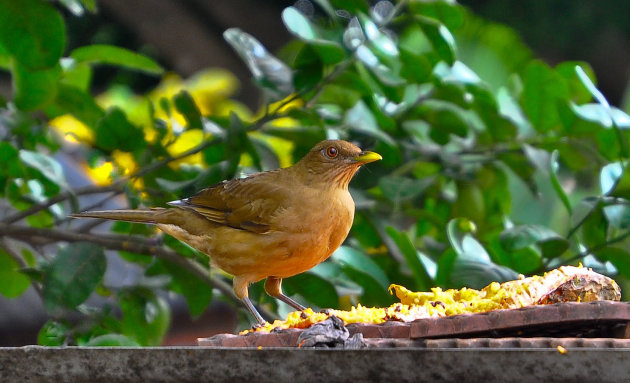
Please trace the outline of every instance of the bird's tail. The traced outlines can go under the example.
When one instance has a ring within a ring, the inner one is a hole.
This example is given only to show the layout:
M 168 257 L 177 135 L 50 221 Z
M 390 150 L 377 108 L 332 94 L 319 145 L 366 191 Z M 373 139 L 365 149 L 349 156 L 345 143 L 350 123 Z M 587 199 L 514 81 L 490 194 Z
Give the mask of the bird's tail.
M 151 224 L 161 223 L 159 217 L 159 213 L 164 211 L 165 209 L 135 210 L 115 210 L 93 211 L 87 211 L 69 215 L 70 217 L 77 218 L 98 218 L 102 219 L 123 221 L 141 223 L 153 223 Z

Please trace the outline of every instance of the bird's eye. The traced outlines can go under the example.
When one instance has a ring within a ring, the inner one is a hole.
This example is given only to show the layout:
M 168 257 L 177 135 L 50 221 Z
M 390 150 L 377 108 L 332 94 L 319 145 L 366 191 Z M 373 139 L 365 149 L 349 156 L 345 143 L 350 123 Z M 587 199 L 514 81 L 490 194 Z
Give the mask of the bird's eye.
M 330 158 L 335 158 L 338 154 L 338 152 L 337 148 L 331 146 L 326 149 L 326 155 Z

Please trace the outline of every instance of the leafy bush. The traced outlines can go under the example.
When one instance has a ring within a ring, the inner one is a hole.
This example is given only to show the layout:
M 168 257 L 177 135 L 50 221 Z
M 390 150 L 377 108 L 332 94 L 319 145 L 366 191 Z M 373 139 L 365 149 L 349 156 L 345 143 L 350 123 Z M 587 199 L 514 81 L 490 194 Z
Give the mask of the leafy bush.
M 393 301 L 386 288 L 392 282 L 417 290 L 468 285 L 473 288 L 579 261 L 625 280 L 630 276 L 630 264 L 626 238 L 630 235 L 630 182 L 627 173 L 629 115 L 609 104 L 596 87 L 588 64 L 569 62 L 552 67 L 534 58 L 509 28 L 486 23 L 451 1 L 380 1 L 370 7 L 365 1 L 318 0 L 317 13 L 306 15 L 292 6 L 284 10 L 281 21 L 296 38 L 275 56 L 247 32 L 231 28 L 223 35 L 249 68 L 267 103 L 256 113 L 228 98 L 236 85 L 228 72 L 208 72 L 186 82 L 165 79 L 161 88 L 143 97 L 118 88 L 96 97 L 89 92 L 93 65 L 107 64 L 160 75 L 164 70 L 151 59 L 114 46 L 87 46 L 65 53 L 65 26 L 57 8 L 44 0 L 0 1 L 0 66 L 11 73 L 14 86 L 13 99 L 0 105 L 0 202 L 3 207 L 0 225 L 0 294 L 15 298 L 33 284 L 52 317 L 40 332 L 40 344 L 119 345 L 158 345 L 169 325 L 169 307 L 157 292 L 168 290 L 184 295 L 192 315 L 200 315 L 214 297 L 213 289 L 238 305 L 225 275 L 209 270 L 208 258 L 167 236 L 159 243 L 152 227 L 117 222 L 109 235 L 92 231 L 101 222 L 68 222 L 67 213 L 96 207 L 122 194 L 130 207 L 161 206 L 221 180 L 293 163 L 322 138 L 344 138 L 383 154 L 384 160 L 361 171 L 351 186 L 358 209 L 349 239 L 327 262 L 285 281 L 285 291 L 314 306 L 347 308 L 350 304 L 387 305 Z M 122 258 L 143 267 L 145 278 L 132 287 L 116 288 L 103 284 L 106 263 L 104 249 L 117 250 Z M 58 160 L 61 152 L 73 152 L 96 184 L 71 187 Z M 269 318 L 284 310 L 256 284 L 249 293 Z M 91 0 L 60 1 L 75 12 L 94 9 Z M 84 303 L 93 292 L 109 298 L 105 307 L 91 307 Z M 85 205 L 84 196 L 99 196 L 96 203 Z M 82 321 L 69 320 L 79 312 Z

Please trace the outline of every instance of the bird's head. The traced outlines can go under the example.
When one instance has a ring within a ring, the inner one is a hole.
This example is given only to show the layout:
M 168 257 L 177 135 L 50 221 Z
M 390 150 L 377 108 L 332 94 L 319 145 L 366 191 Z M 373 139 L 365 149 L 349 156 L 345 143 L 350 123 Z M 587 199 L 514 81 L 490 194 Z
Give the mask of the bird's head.
M 359 168 L 362 165 L 382 159 L 381 155 L 373 152 L 363 151 L 355 145 L 349 142 L 341 140 L 325 140 L 314 146 L 295 166 L 300 175 L 304 177 L 304 181 L 310 184 L 321 183 L 328 183 L 337 187 L 347 188 L 350 181 Z

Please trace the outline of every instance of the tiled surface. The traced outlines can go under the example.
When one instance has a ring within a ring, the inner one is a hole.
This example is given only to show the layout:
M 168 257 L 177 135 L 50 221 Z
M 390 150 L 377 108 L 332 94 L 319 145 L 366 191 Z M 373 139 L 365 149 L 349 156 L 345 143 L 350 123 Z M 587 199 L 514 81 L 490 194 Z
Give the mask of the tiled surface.
M 415 321 L 410 324 L 410 338 L 431 338 L 476 335 L 494 333 L 498 335 L 525 335 L 532 336 L 539 335 L 590 336 L 599 334 L 587 334 L 591 331 L 605 331 L 616 324 L 630 322 L 630 303 L 622 302 L 598 301 L 587 303 L 563 303 L 551 305 L 534 306 L 517 309 L 492 311 L 485 313 L 460 315 L 441 318 L 429 318 Z
M 562 338 L 540 337 L 535 337 L 531 338 L 472 338 L 462 339 L 458 338 L 438 339 L 366 339 L 369 348 L 411 348 L 434 349 L 462 349 L 481 348 L 504 349 L 545 349 L 563 347 L 568 351 L 572 349 L 581 348 L 597 349 L 622 348 L 626 349 L 630 348 L 630 339 L 600 338 Z

